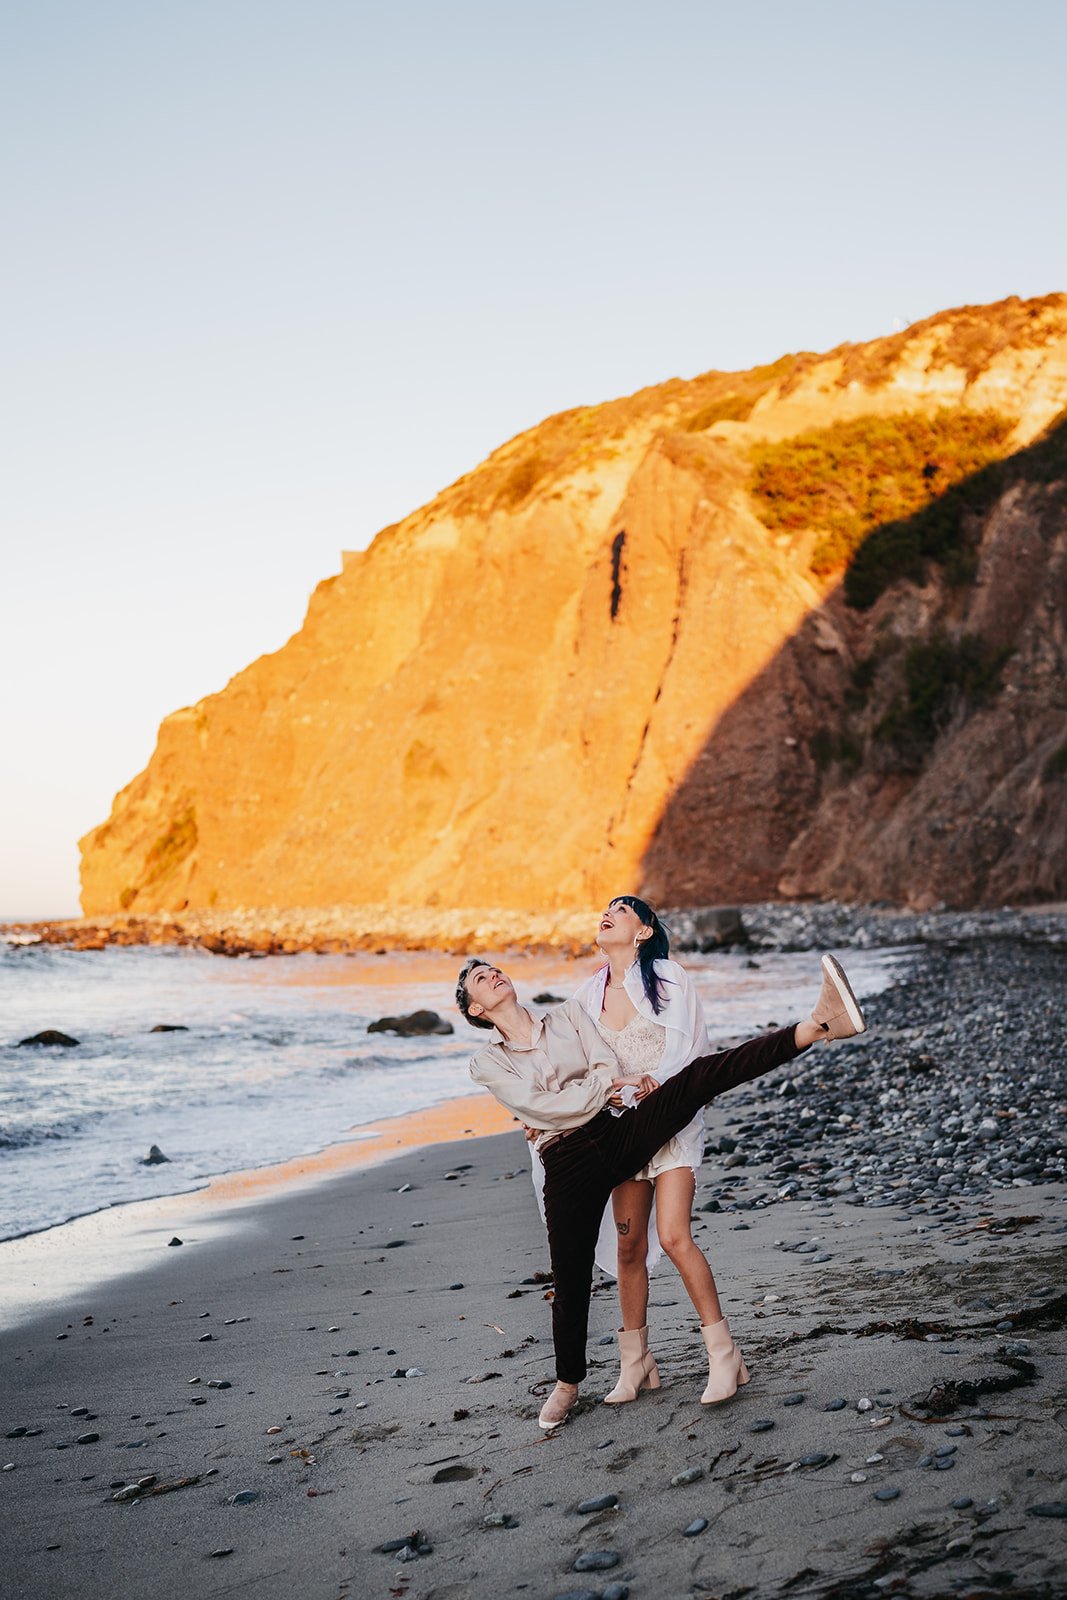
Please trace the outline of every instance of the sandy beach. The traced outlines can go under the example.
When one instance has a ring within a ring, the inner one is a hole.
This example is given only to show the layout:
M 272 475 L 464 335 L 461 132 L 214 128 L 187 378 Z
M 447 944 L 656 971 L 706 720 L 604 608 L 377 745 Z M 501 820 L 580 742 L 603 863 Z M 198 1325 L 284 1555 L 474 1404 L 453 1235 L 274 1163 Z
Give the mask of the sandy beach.
M 518 1131 L 394 1148 L 393 1158 L 273 1190 L 180 1197 L 152 1219 L 154 1264 L 27 1312 L 0 1340 L 4 1594 L 21 1597 L 262 1595 L 294 1583 L 313 1600 L 369 1596 L 472 1600 L 501 1596 L 813 1596 L 863 1600 L 884 1594 L 1055 1597 L 1067 1590 L 1064 1538 L 1064 1185 L 1027 1177 L 984 1192 L 969 1181 L 875 1197 L 806 1177 L 801 1157 L 791 1182 L 758 1161 L 727 1168 L 722 1151 L 759 1117 L 803 1128 L 804 1106 L 782 1095 L 784 1072 L 713 1107 L 695 1215 L 754 1382 L 725 1407 L 701 1408 L 702 1352 L 691 1307 L 669 1265 L 654 1276 L 650 1324 L 665 1386 L 628 1407 L 601 1407 L 615 1370 L 613 1284 L 594 1292 L 590 1372 L 580 1413 L 555 1436 L 542 1437 L 534 1420 L 552 1370 L 545 1246 Z M 979 1015 L 987 997 L 965 955 L 874 1002 L 870 1041 L 822 1049 L 816 1077 L 798 1091 L 812 1107 L 842 1084 L 856 1109 L 866 1083 L 877 1144 L 879 1094 L 921 1046 L 923 1012 L 957 972 Z M 1046 1009 L 1056 965 L 993 952 L 1016 976 L 1012 1004 Z M 990 1060 L 971 1022 L 972 1052 L 949 1065 L 980 1088 Z

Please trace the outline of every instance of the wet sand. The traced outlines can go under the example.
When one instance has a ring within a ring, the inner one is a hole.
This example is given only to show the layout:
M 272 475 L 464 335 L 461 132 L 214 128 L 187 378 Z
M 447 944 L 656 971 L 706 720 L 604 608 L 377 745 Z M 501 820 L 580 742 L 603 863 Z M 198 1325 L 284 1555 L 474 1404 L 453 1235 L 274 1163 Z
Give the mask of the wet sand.
M 310 1600 L 371 1596 L 448 1600 L 611 1592 L 611 1583 L 643 1596 L 1061 1595 L 1067 1587 L 1064 1522 L 1033 1511 L 1063 1501 L 1064 1359 L 1062 1268 L 1067 1192 L 1059 1185 L 1007 1190 L 921 1220 L 837 1201 L 700 1215 L 701 1231 L 755 1379 L 726 1407 L 701 1408 L 701 1349 L 692 1311 L 669 1265 L 654 1276 L 650 1320 L 665 1387 L 627 1407 L 598 1405 L 614 1378 L 614 1289 L 606 1283 L 594 1294 L 590 1376 L 581 1413 L 555 1436 L 541 1437 L 534 1418 L 553 1369 L 545 1286 L 525 1281 L 549 1265 L 519 1133 L 512 1133 L 404 1151 L 393 1160 L 242 1205 L 240 1227 L 224 1227 L 226 1204 L 201 1205 L 205 1228 L 176 1249 L 154 1240 L 155 1266 L 82 1293 L 0 1337 L 3 1396 L 3 1591 L 9 1597 L 199 1597 L 276 1592 L 296 1584 Z M 600 1550 L 618 1558 L 609 1569 L 575 1573 L 575 1559 Z M 618 1507 L 581 1515 L 579 1502 L 615 1494 Z M 723 1175 L 706 1168 L 699 1198 L 723 1191 Z M 145 1492 L 116 1503 L 116 1487 L 151 1478 Z M 830 1240 L 830 1263 L 791 1247 Z M 412 1558 L 379 1547 L 416 1533 Z M 709 1116 L 710 1134 L 726 1126 L 726 1099 Z M 670 1480 L 692 1468 L 701 1475 L 677 1487 Z

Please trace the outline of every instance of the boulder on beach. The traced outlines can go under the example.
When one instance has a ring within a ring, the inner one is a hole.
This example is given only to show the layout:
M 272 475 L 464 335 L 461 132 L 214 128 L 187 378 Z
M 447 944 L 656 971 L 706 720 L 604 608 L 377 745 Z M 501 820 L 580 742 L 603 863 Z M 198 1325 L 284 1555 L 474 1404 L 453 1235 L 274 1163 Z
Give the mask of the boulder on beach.
M 184 1031 L 190 1031 L 186 1025 L 161 1023 L 153 1026 L 149 1031 L 154 1034 L 169 1033 Z
M 158 1146 L 154 1144 L 150 1147 L 147 1157 L 143 1158 L 141 1164 L 148 1165 L 154 1165 L 167 1163 L 171 1160 L 164 1155 Z
M 705 907 L 690 912 L 696 946 L 703 953 L 730 946 L 748 944 L 748 935 L 740 910 L 732 907 Z
M 406 1015 L 393 1017 L 387 1016 L 372 1022 L 368 1025 L 368 1033 L 392 1033 L 402 1036 L 449 1035 L 455 1031 L 452 1024 L 438 1015 L 435 1011 L 422 1009 Z
M 51 1046 L 74 1047 L 80 1045 L 78 1040 L 58 1030 L 52 1029 L 47 1029 L 19 1041 L 19 1046 Z

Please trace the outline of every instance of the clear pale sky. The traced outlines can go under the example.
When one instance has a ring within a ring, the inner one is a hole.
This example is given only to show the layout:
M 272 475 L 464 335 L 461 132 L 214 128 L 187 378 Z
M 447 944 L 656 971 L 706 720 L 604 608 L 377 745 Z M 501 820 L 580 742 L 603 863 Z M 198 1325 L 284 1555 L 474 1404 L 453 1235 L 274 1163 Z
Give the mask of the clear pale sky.
M 299 627 L 310 589 L 355 549 L 542 416 L 663 380 L 878 336 L 947 306 L 1067 289 L 1064 92 L 1067 10 L 1058 0 L 719 2 L 592 0 L 0 0 L 0 158 L 3 170 L 0 634 L 0 917 L 77 911 L 77 836 L 107 816 L 113 795 L 146 764 L 162 716 L 207 694 Z

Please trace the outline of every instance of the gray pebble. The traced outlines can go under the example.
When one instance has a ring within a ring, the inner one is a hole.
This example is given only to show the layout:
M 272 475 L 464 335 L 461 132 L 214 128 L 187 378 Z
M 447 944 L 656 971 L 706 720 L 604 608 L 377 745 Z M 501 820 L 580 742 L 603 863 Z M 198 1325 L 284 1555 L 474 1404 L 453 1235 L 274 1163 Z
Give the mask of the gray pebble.
M 611 1346 L 615 1344 L 615 1335 L 606 1335 L 599 1338 L 597 1342 L 599 1346 Z
M 495 1528 L 512 1529 L 519 1526 L 518 1521 L 509 1513 L 495 1512 L 484 1515 L 482 1525 L 487 1528 Z
M 228 1380 L 209 1380 L 207 1386 L 209 1388 L 223 1390 L 231 1388 L 233 1384 Z
M 751 1426 L 749 1430 L 752 1433 L 760 1433 L 772 1430 L 776 1424 L 772 1419 L 757 1419 Z
M 280 1464 L 284 1462 L 284 1457 L 280 1455 L 274 1455 L 266 1459 L 268 1464 Z
M 99 1442 L 100 1437 L 99 1433 L 93 1432 L 89 1432 L 78 1436 L 77 1443 L 84 1445 Z
M 228 1503 L 231 1505 L 242 1505 L 251 1503 L 258 1499 L 259 1495 L 257 1490 L 248 1489 L 239 1492 L 229 1498 Z
M 584 1500 L 578 1504 L 576 1509 L 578 1514 L 584 1515 L 603 1510 L 616 1508 L 619 1503 L 619 1496 L 613 1492 Z
M 838 1397 L 828 1402 L 824 1408 L 827 1412 L 835 1412 L 846 1408 L 848 1403 L 846 1399 Z
M 580 1590 L 568 1590 L 554 1598 L 556 1600 L 601 1600 L 600 1592 L 588 1589 Z
M 602 1550 L 584 1553 L 578 1556 L 573 1564 L 572 1571 L 593 1571 L 608 1570 L 619 1564 L 621 1558 L 618 1552 L 613 1550 Z
M 683 1537 L 694 1537 L 702 1533 L 709 1526 L 708 1519 L 702 1517 L 698 1517 L 691 1522 L 683 1531 Z
M 699 1466 L 694 1466 L 686 1469 L 673 1476 L 670 1481 L 670 1486 L 674 1487 L 689 1485 L 703 1478 L 705 1470 Z
M 802 1391 L 788 1395 L 782 1401 L 783 1406 L 794 1406 L 802 1404 L 806 1397 Z
M 874 1499 L 881 1501 L 890 1501 L 896 1499 L 900 1494 L 900 1488 L 893 1486 L 888 1486 L 877 1490 L 874 1492 Z
M 964 1496 L 956 1499 L 951 1502 L 951 1508 L 959 1510 L 967 1509 L 973 1506 L 974 1503 L 971 1497 Z
M 605 1587 L 599 1600 L 628 1600 L 629 1594 L 629 1588 L 625 1583 L 617 1582 Z
M 800 1458 L 799 1464 L 803 1467 L 818 1467 L 827 1464 L 832 1458 L 830 1454 L 820 1451 L 816 1451 L 807 1454 Z
M 1067 1502 L 1061 1501 L 1038 1503 L 1027 1507 L 1027 1513 L 1032 1516 L 1047 1518 L 1063 1519 L 1067 1518 Z

